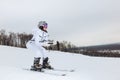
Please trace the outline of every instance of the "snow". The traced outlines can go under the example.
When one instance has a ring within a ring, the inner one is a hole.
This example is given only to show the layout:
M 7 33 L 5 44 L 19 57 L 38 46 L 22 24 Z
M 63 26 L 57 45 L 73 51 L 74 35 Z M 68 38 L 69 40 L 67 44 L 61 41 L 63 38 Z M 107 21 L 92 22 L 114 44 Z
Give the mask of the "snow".
M 18 48 L 7 46 L 0 46 L 0 80 L 120 80 L 120 75 L 119 77 L 120 72 L 120 68 L 119 70 L 120 64 L 120 59 L 118 58 L 108 58 L 92 57 L 86 56 L 79 54 L 74 54 L 62 52 L 54 51 L 48 51 L 48 54 L 50 58 L 51 65 L 55 67 L 55 68 L 62 69 L 75 69 L 75 72 L 55 71 L 57 73 L 65 73 L 68 75 L 64 76 L 59 76 L 47 74 L 36 72 L 35 72 L 24 70 L 24 68 L 30 68 L 31 64 L 32 66 L 34 56 L 34 52 L 31 51 L 27 49 Z M 46 71 L 49 72 L 53 72 L 51 71 Z

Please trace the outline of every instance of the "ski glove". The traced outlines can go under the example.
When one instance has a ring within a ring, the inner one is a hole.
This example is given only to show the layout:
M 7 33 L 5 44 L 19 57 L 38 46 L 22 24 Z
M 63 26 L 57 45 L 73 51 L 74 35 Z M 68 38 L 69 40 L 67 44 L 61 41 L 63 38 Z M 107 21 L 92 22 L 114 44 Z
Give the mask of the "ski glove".
M 42 43 L 47 42 L 47 40 L 46 40 L 41 40 L 43 41 L 38 41 Z

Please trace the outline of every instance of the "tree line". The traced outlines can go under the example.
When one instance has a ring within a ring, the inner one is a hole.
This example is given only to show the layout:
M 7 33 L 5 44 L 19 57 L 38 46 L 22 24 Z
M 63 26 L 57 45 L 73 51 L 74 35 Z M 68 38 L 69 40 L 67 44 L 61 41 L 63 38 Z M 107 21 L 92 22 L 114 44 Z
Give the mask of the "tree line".
M 85 48 L 79 48 L 74 45 L 70 42 L 66 41 L 63 41 L 59 42 L 61 41 L 56 41 L 56 42 L 53 40 L 52 39 L 50 44 L 49 42 L 49 46 L 44 46 L 46 49 L 51 50 L 56 50 L 61 51 L 74 53 L 86 55 L 90 56 L 105 57 L 120 57 L 120 51 L 117 51 L 117 52 L 110 49 L 107 50 L 103 49 L 99 50 L 93 49 L 88 49 L 87 47 Z M 23 33 L 19 33 L 9 32 L 7 33 L 5 30 L 1 29 L 0 32 L 0 45 L 12 46 L 17 47 L 26 48 L 26 43 L 31 39 L 33 35 L 32 34 L 28 34 L 24 32 Z M 54 45 L 53 43 L 54 41 Z
M 31 39 L 33 35 L 32 34 L 28 34 L 24 32 L 23 33 L 19 33 L 9 32 L 8 33 L 3 29 L 1 29 L 0 32 L 0 45 L 4 45 L 17 47 L 26 48 L 26 43 Z M 55 43 L 56 44 L 48 43 L 51 45 L 47 46 L 43 46 L 47 49 L 52 50 L 66 51 L 68 48 L 72 48 L 76 46 L 70 43 L 72 42 L 64 41 L 60 41 L 62 42 L 58 41 L 54 42 L 54 40 L 51 41 Z
M 32 36 L 32 34 L 21 33 L 17 33 L 11 32 L 7 33 L 6 31 L 2 29 L 1 31 L 0 29 L 0 45 L 5 45 L 9 46 L 20 47 L 25 48 L 25 45 L 27 42 Z

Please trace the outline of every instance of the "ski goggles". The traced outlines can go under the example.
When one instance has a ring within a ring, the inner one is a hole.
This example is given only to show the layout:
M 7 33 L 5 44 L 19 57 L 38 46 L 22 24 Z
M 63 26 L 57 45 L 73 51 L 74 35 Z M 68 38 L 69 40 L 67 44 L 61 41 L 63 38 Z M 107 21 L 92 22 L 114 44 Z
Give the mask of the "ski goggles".
M 42 27 L 47 28 L 48 26 L 48 24 L 46 23 L 42 25 L 44 26 Z

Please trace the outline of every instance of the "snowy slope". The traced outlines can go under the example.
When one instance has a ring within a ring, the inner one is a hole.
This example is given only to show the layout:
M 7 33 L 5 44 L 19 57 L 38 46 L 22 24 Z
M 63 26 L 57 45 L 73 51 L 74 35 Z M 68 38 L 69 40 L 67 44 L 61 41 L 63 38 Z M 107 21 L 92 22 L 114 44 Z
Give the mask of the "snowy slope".
M 63 53 L 65 52 L 52 51 L 48 52 L 49 58 L 50 56 L 51 65 L 59 69 L 75 69 L 75 72 L 71 72 L 57 71 L 54 73 L 65 73 L 68 75 L 66 76 L 58 76 L 47 74 L 37 72 L 33 72 L 25 70 L 22 69 L 25 68 L 29 68 L 33 62 L 34 52 L 27 50 L 29 49 L 13 48 L 15 47 L 0 46 L 0 80 L 120 80 L 120 75 L 119 77 L 120 71 L 120 59 L 118 58 L 100 58 L 85 56 L 79 54 Z

